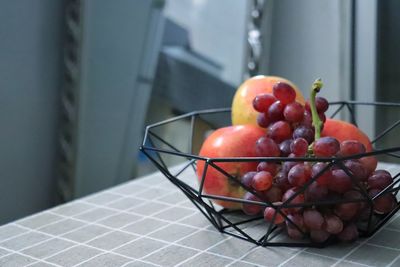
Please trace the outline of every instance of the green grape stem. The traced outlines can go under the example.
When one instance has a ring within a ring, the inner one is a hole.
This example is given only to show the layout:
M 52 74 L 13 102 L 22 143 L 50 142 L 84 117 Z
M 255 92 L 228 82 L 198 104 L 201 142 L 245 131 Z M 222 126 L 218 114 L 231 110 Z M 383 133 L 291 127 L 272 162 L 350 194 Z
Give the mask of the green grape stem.
M 318 80 L 315 80 L 311 88 L 310 99 L 310 106 L 312 118 L 312 125 L 314 126 L 315 130 L 315 140 L 318 140 L 321 136 L 321 130 L 323 123 L 320 118 L 318 113 L 316 107 L 315 99 L 317 94 L 321 89 L 323 86 L 322 80 L 320 79 L 316 79 Z

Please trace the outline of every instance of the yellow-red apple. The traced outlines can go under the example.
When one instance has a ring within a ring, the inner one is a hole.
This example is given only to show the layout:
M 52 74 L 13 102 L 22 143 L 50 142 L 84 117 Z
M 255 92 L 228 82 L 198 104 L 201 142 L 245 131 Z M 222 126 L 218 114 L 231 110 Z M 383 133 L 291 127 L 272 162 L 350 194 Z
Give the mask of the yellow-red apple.
M 289 84 L 295 89 L 296 93 L 296 101 L 304 105 L 305 101 L 303 96 L 300 90 L 290 81 L 286 79 L 280 77 L 274 76 L 266 76 L 260 75 L 251 78 L 245 81 L 237 90 L 234 96 L 232 104 L 232 125 L 239 125 L 250 124 L 257 125 L 257 118 L 258 112 L 253 108 L 252 104 L 255 97 L 260 94 L 267 93 L 272 93 L 274 84 L 278 82 L 284 82 Z

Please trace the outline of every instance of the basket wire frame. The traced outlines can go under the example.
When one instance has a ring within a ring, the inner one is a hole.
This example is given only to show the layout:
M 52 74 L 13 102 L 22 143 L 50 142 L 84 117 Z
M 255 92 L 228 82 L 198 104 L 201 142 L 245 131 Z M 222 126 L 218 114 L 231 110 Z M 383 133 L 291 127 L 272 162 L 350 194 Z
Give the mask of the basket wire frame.
M 369 237 L 377 231 L 400 209 L 400 204 L 397 196 L 400 189 L 400 173 L 393 174 L 393 182 L 372 198 L 350 170 L 345 165 L 346 160 L 359 159 L 364 157 L 385 155 L 396 159 L 400 159 L 400 147 L 394 147 L 379 149 L 366 153 L 346 157 L 320 158 L 303 157 L 301 158 L 267 157 L 207 158 L 192 153 L 196 121 L 200 116 L 226 113 L 230 113 L 231 108 L 219 108 L 192 112 L 172 118 L 147 126 L 145 130 L 144 139 L 140 149 L 146 156 L 168 180 L 180 189 L 218 231 L 250 242 L 262 246 L 320 247 L 321 248 L 338 241 L 332 236 L 324 242 L 320 243 L 314 242 L 307 237 L 300 240 L 292 240 L 286 234 L 284 228 L 264 221 L 262 215 L 256 216 L 245 216 L 241 211 L 225 209 L 214 204 L 212 200 L 216 200 L 263 206 L 261 207 L 273 207 L 275 211 L 272 222 L 278 214 L 284 217 L 287 223 L 294 227 L 306 236 L 306 232 L 283 212 L 283 209 L 332 206 L 338 204 L 356 202 L 363 203 L 368 207 L 367 220 L 359 228 L 360 236 Z M 218 163 L 249 162 L 259 162 L 261 161 L 281 163 L 289 161 L 308 162 L 326 162 L 326 167 L 304 184 L 290 197 L 279 206 L 266 200 L 259 193 L 243 184 L 235 177 L 224 170 Z M 341 198 L 321 201 L 306 201 L 302 203 L 291 203 L 291 201 L 301 194 L 305 193 L 309 185 L 316 181 L 327 170 L 334 166 L 341 169 L 351 178 L 353 185 L 362 197 L 357 199 L 345 199 Z M 263 200 L 259 201 L 253 201 L 219 195 L 207 194 L 204 189 L 207 171 L 211 168 L 219 172 L 230 182 L 234 183 Z M 179 121 L 180 120 L 190 120 L 188 152 L 184 152 L 158 135 L 155 130 L 160 127 Z M 400 109 L 400 103 L 343 101 L 330 102 L 330 110 L 333 110 L 331 118 L 336 116 L 346 108 L 349 113 L 350 121 L 357 126 L 355 108 L 359 106 L 372 106 L 373 108 L 392 107 Z M 396 205 L 389 213 L 381 215 L 374 214 L 373 207 L 373 201 L 386 194 L 392 194 L 396 200 Z M 196 173 L 198 161 L 204 161 L 204 170 L 196 188 L 183 181 L 180 176 L 191 167 L 193 173 L 193 179 L 197 180 Z M 188 161 L 174 174 L 164 160 L 165 156 L 179 157 Z M 400 118 L 370 141 L 374 144 L 399 127 L 400 123 Z

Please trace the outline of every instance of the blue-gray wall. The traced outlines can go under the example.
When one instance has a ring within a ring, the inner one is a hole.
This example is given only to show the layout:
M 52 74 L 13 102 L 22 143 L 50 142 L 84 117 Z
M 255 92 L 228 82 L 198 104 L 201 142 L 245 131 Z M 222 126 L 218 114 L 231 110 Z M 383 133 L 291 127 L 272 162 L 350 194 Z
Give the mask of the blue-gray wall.
M 60 79 L 62 72 L 61 56 L 63 19 L 63 1 L 57 0 L 6 0 L 0 2 L 0 224 L 36 212 L 52 205 L 55 193 L 54 189 L 55 183 L 54 163 L 56 152 L 57 121 L 59 101 Z

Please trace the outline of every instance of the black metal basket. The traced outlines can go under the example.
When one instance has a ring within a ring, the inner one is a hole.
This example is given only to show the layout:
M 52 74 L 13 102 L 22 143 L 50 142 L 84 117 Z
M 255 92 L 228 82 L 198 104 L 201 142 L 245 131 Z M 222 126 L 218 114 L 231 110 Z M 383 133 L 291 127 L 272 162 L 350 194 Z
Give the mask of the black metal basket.
M 370 197 L 364 187 L 360 186 L 350 170 L 345 166 L 344 161 L 351 159 L 357 159 L 368 156 L 374 156 L 381 160 L 388 161 L 394 163 L 400 163 L 400 146 L 385 148 L 378 147 L 388 145 L 384 138 L 393 140 L 393 134 L 400 130 L 400 119 L 385 127 L 381 126 L 382 130 L 372 142 L 375 146 L 374 151 L 349 157 L 338 158 L 286 158 L 282 157 L 232 158 L 208 158 L 197 156 L 202 138 L 196 138 L 200 131 L 214 129 L 221 126 L 221 122 L 230 123 L 230 108 L 223 109 L 213 109 L 193 112 L 150 125 L 146 127 L 143 145 L 139 148 L 157 168 L 163 173 L 166 178 L 179 188 L 210 222 L 216 228 L 221 232 L 263 246 L 303 246 L 322 247 L 337 242 L 336 238 L 332 237 L 322 243 L 313 242 L 306 234 L 302 240 L 292 240 L 287 235 L 284 227 L 265 222 L 262 215 L 256 216 L 249 216 L 238 210 L 228 210 L 212 202 L 216 200 L 269 207 L 273 207 L 276 211 L 274 216 L 281 215 L 300 231 L 304 231 L 299 226 L 292 222 L 282 210 L 291 208 L 322 207 L 335 205 L 340 203 L 361 202 L 368 208 L 369 212 L 366 218 L 358 222 L 357 226 L 361 237 L 367 237 L 372 235 L 390 219 L 400 208 L 398 193 L 400 189 L 400 172 L 392 174 L 394 182 L 374 197 Z M 258 201 L 252 201 L 231 197 L 207 194 L 203 189 L 207 170 L 212 168 L 220 172 L 231 182 L 256 195 L 257 192 L 243 184 L 218 165 L 223 162 L 259 162 L 261 161 L 282 163 L 288 161 L 321 162 L 328 163 L 327 168 L 334 166 L 341 169 L 352 178 L 354 187 L 358 187 L 362 197 L 358 199 L 347 200 L 342 198 L 323 201 L 312 201 L 294 204 L 290 202 L 297 196 L 304 193 L 308 186 L 319 178 L 323 171 L 316 175 L 279 207 L 266 200 Z M 367 110 L 376 114 L 382 109 L 393 109 L 400 114 L 400 104 L 394 103 L 372 103 L 344 101 L 330 103 L 330 117 L 343 116 L 348 117 L 352 123 L 356 125 L 356 112 L 361 115 Z M 388 213 L 379 215 L 373 212 L 373 201 L 386 194 L 392 194 L 395 198 L 396 206 Z M 166 140 L 160 137 L 158 131 L 165 127 L 174 128 L 174 123 L 185 123 L 187 130 L 180 133 L 183 137 Z M 198 161 L 204 161 L 207 166 L 199 180 L 196 174 L 196 166 Z M 183 172 L 192 171 L 192 179 L 197 183 L 189 183 L 180 178 Z M 179 169 L 173 168 L 168 164 L 169 158 L 175 159 L 171 165 L 176 166 L 176 158 L 184 162 Z

